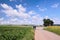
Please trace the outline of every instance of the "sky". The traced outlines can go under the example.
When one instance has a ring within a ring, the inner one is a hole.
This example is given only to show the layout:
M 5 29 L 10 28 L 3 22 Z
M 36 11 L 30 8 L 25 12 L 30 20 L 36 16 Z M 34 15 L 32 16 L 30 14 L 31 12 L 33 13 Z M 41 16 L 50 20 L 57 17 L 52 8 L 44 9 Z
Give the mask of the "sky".
M 54 21 L 54 24 L 60 24 L 60 0 L 0 0 L 0 24 L 20 24 L 18 25 L 23 24 L 29 24 L 38 25 L 42 25 L 43 24 L 43 20 L 44 18 L 48 18 Z

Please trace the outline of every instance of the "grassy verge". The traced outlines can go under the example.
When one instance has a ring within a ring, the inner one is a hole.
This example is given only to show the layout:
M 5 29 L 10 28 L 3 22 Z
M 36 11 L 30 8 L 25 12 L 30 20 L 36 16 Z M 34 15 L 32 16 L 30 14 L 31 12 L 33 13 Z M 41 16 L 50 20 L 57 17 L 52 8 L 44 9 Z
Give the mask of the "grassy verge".
M 47 30 L 55 33 L 59 35 L 60 35 L 60 26 L 49 26 L 43 29 L 46 30 Z
M 32 27 L 27 27 L 23 26 L 25 27 L 19 26 L 9 26 L 11 25 L 7 26 L 8 25 L 4 26 L 0 26 L 0 40 L 33 40 L 34 36 L 34 31 Z

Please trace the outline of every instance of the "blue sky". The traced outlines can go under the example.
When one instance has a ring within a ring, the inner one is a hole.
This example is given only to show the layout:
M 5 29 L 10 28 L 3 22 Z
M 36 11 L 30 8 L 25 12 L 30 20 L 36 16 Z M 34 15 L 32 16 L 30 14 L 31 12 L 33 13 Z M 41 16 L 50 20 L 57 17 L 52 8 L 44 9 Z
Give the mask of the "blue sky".
M 43 24 L 43 20 L 44 18 L 48 18 L 54 21 L 55 24 L 60 24 L 60 0 L 0 0 L 0 24 L 32 24 L 39 25 Z

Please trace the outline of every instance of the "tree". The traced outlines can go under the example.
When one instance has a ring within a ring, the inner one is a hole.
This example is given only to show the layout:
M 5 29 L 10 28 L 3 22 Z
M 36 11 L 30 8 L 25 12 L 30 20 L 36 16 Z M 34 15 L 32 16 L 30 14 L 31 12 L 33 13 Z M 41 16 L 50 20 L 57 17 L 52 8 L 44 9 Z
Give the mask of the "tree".
M 47 26 L 52 26 L 54 22 L 52 20 L 48 19 L 43 19 L 44 24 L 42 25 Z
M 52 27 L 54 23 L 51 19 L 50 22 L 50 23 Z

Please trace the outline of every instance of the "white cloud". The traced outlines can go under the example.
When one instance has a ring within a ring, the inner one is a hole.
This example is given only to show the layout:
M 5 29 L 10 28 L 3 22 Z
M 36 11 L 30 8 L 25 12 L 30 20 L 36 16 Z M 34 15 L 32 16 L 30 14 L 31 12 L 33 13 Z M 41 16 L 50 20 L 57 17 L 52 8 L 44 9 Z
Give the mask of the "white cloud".
M 16 16 L 24 18 L 26 18 L 30 17 L 30 15 L 26 13 L 26 8 L 25 8 L 20 4 L 21 5 L 16 5 L 16 8 L 19 10 L 14 9 L 10 6 L 6 4 L 1 4 L 1 6 L 6 10 L 2 10 L 2 12 L 3 12 L 8 16 Z
M 50 7 L 54 8 L 57 8 L 59 5 L 59 3 L 55 3 L 57 4 L 54 4 Z
M 8 16 L 17 16 L 18 15 L 19 16 L 17 11 L 15 10 L 1 10 Z
M 17 18 L 12 18 L 8 20 L 4 20 L 4 18 L 1 18 L 0 20 L 0 24 L 21 24 L 21 21 Z M 1 21 L 1 19 L 2 19 L 2 20 Z
M 16 18 L 11 18 L 10 21 L 18 21 L 18 19 Z
M 35 15 L 33 16 L 32 17 L 32 22 L 33 24 L 37 24 L 40 25 L 41 24 L 42 26 L 43 22 L 42 20 L 44 19 L 39 15 Z
M 45 19 L 49 19 L 49 17 L 47 16 L 45 16 Z
M 20 3 L 20 5 L 16 5 L 16 9 L 17 8 L 19 12 L 25 12 L 26 11 L 26 7 L 25 9 Z
M 35 12 L 32 10 L 27 13 L 31 15 L 33 15 L 37 13 Z
M 14 16 L 18 15 L 18 14 L 17 10 L 14 9 L 10 6 L 6 4 L 1 4 L 2 8 L 6 9 L 1 11 L 3 12 L 7 15 L 10 16 Z
M 16 7 L 17 9 L 13 9 L 14 8 L 6 4 L 0 4 L 0 5 L 4 10 L 0 10 L 5 13 L 8 17 L 11 17 L 10 19 L 8 18 L 9 20 L 8 20 L 7 19 L 5 20 L 5 18 L 4 17 L 0 18 L 0 24 L 35 24 L 35 25 L 43 24 L 43 21 L 42 20 L 43 20 L 43 17 L 41 17 L 39 14 L 36 14 L 36 12 L 32 10 L 31 11 L 27 12 L 26 8 L 24 7 L 21 4 L 20 5 L 16 5 Z M 57 23 L 57 24 L 60 24 L 60 19 L 58 19 L 56 18 L 55 20 L 54 18 L 52 19 L 54 21 L 55 24 Z M 43 8 L 42 9 L 39 7 L 40 11 L 45 11 L 46 9 L 44 9 Z M 16 16 L 23 19 L 18 19 L 18 18 L 16 18 Z M 48 18 L 48 16 L 45 17 L 45 18 Z M 33 15 L 32 17 L 31 15 Z M 12 18 L 12 17 L 14 17 Z M 35 14 L 35 15 L 34 14 Z
M 46 11 L 48 9 L 46 8 L 41 8 L 38 4 L 36 7 L 42 12 Z
M 41 17 L 37 15 L 33 16 L 32 15 L 32 19 L 37 20 L 35 21 L 42 20 L 42 17 Z
M 58 18 L 54 18 L 52 19 L 54 22 L 54 24 L 60 24 L 60 19 Z
M 13 8 L 12 7 L 7 5 L 8 4 L 3 3 L 5 4 L 0 4 L 0 6 L 1 6 L 6 10 L 12 10 Z
M 1 5 L 4 10 L 1 11 L 4 12 L 7 16 L 12 17 L 14 17 L 8 20 L 7 19 L 5 20 L 0 19 L 2 20 L 1 23 L 2 24 L 36 24 L 36 25 L 40 23 L 40 19 L 38 18 L 41 18 L 37 15 L 31 16 L 32 15 L 36 13 L 37 12 L 32 11 L 32 10 L 28 12 L 25 11 L 27 11 L 25 7 L 24 7 L 20 4 L 21 5 L 16 5 L 16 8 L 18 9 L 12 9 L 14 8 L 6 4 L 1 4 L 0 7 Z M 20 19 L 15 18 L 15 16 L 20 17 L 18 18 L 22 18 L 22 20 Z M 37 22 L 36 23 L 36 21 L 37 21 Z

